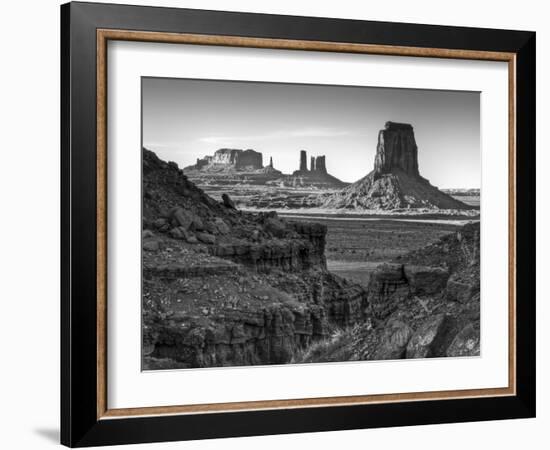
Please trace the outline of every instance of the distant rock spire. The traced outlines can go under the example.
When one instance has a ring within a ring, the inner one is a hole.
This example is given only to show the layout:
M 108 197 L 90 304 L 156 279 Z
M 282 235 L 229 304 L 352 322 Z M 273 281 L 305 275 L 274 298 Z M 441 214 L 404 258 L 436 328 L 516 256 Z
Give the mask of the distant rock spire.
M 302 171 L 307 171 L 307 154 L 305 150 L 301 150 L 300 153 L 300 166 L 299 170 Z
M 315 162 L 315 171 L 323 173 L 327 173 L 326 167 L 325 156 L 323 155 L 324 156 L 320 156 L 316 157 Z
M 311 156 L 310 159 L 310 171 L 312 171 L 312 173 L 315 169 L 315 157 Z
M 272 168 L 273 168 L 273 160 L 271 156 L 270 157 L 269 167 Z

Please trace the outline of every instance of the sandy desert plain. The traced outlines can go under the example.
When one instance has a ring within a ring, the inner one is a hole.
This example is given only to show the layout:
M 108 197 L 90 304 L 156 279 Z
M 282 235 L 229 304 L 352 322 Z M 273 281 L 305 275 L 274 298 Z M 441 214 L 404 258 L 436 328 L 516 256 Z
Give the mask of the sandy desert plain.
M 319 190 L 314 188 L 265 186 L 241 183 L 235 184 L 223 183 L 217 184 L 211 179 L 203 185 L 199 177 L 198 186 L 206 193 L 221 202 L 222 194 L 226 192 L 241 210 L 252 212 L 263 212 L 276 211 L 280 217 L 290 221 L 319 222 L 327 227 L 326 246 L 325 252 L 329 271 L 368 286 L 370 274 L 377 266 L 435 242 L 443 236 L 456 231 L 466 224 L 479 221 L 480 194 L 478 189 L 456 189 L 449 192 L 452 197 L 474 208 L 470 210 L 447 210 L 441 211 L 426 209 L 412 210 L 393 210 L 351 211 L 339 209 L 309 207 L 289 209 L 285 204 L 297 204 L 299 200 L 320 195 L 329 195 L 337 192 L 329 189 Z M 255 207 L 259 203 L 265 207 Z

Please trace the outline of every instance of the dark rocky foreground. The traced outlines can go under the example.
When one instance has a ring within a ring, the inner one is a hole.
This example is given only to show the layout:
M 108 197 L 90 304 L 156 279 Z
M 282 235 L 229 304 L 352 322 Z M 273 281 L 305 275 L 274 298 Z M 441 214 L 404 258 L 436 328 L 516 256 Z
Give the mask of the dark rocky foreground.
M 321 224 L 285 221 L 274 213 L 252 214 L 237 210 L 228 196 L 221 202 L 215 201 L 189 181 L 175 164 L 162 161 L 153 153 L 143 149 L 143 369 L 158 369 L 327 361 L 413 357 L 474 355 L 479 353 L 479 281 L 478 226 L 472 225 L 460 232 L 451 234 L 429 248 L 413 253 L 377 270 L 368 286 L 362 286 L 327 272 L 325 258 L 326 227 Z M 338 354 L 332 343 L 346 351 Z
M 447 235 L 433 244 L 400 257 L 389 263 L 380 265 L 371 276 L 367 289 L 368 314 L 365 321 L 343 330 L 339 330 L 330 337 L 311 346 L 294 357 L 294 362 L 315 362 L 440 357 L 477 356 L 480 351 L 480 294 L 479 261 L 479 223 L 464 226 L 458 231 Z

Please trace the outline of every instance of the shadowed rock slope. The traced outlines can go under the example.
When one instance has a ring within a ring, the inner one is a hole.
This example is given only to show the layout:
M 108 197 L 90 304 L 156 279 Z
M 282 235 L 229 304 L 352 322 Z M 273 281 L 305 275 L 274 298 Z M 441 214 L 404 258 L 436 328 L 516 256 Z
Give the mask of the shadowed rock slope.
M 312 345 L 295 357 L 294 362 L 317 362 L 438 357 L 480 356 L 480 289 L 479 266 L 479 223 L 464 226 L 460 231 L 450 234 L 433 244 L 397 259 L 393 262 L 379 266 L 372 276 L 368 288 L 368 311 L 366 322 L 335 331 L 331 336 Z
M 144 370 L 235 365 L 288 363 L 298 351 L 329 335 L 335 327 L 347 327 L 364 321 L 367 307 L 367 293 L 362 287 L 335 276 L 327 272 L 324 252 L 326 227 L 321 224 L 284 221 L 274 213 L 255 214 L 238 211 L 229 197 L 225 196 L 223 202 L 217 202 L 189 181 L 176 164 L 162 161 L 154 153 L 143 149 L 143 366 Z
M 428 180 L 420 176 L 418 165 L 418 150 L 415 139 L 413 128 L 410 124 L 387 122 L 384 129 L 379 132 L 377 150 L 374 165 L 374 170 L 363 178 L 337 193 L 331 195 L 323 200 L 322 205 L 328 208 L 339 208 L 354 209 L 359 208 L 373 210 L 390 210 L 416 208 L 439 209 L 472 209 L 471 207 L 442 192 L 430 184 Z

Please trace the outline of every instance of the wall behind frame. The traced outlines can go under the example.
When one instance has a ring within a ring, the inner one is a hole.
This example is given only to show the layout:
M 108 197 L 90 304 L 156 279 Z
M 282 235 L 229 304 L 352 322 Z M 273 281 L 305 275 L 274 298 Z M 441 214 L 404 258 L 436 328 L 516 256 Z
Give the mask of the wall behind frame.
M 59 64 L 59 0 L 30 0 L 26 2 L 11 2 L 4 6 L 4 17 L 8 18 L 0 30 L 4 65 L 0 76 L 3 161 L 1 166 L 0 187 L 3 215 L 0 221 L 2 284 L 0 295 L 4 320 L 0 330 L 3 353 L 1 394 L 3 401 L 0 416 L 6 425 L 0 437 L 0 446 L 12 449 L 57 447 L 59 404 Z M 549 139 L 544 126 L 549 120 L 550 87 L 540 81 L 550 79 L 550 34 L 544 2 L 525 0 L 521 3 L 502 0 L 497 11 L 492 1 L 464 0 L 452 8 L 441 2 L 430 0 L 379 2 L 270 0 L 259 3 L 252 0 L 158 0 L 131 0 L 132 4 L 348 18 L 353 19 L 410 22 L 531 30 L 537 31 L 537 123 L 539 131 L 537 142 L 538 234 L 537 238 L 538 320 L 538 380 L 547 379 L 550 374 L 550 356 L 545 344 L 550 342 L 550 328 L 543 323 L 550 313 L 547 290 L 543 284 L 550 265 L 546 256 L 550 250 L 550 236 L 543 231 L 550 221 L 550 214 L 544 197 L 550 195 L 550 177 L 545 177 L 544 168 L 550 166 Z M 535 449 L 544 448 L 550 424 L 550 389 L 546 383 L 538 383 L 538 419 L 384 429 L 217 440 L 211 441 L 130 446 L 137 449 L 223 449 L 231 450 L 315 448 L 319 449 L 381 447 L 461 450 L 485 446 L 504 450 L 521 448 L 528 444 Z

